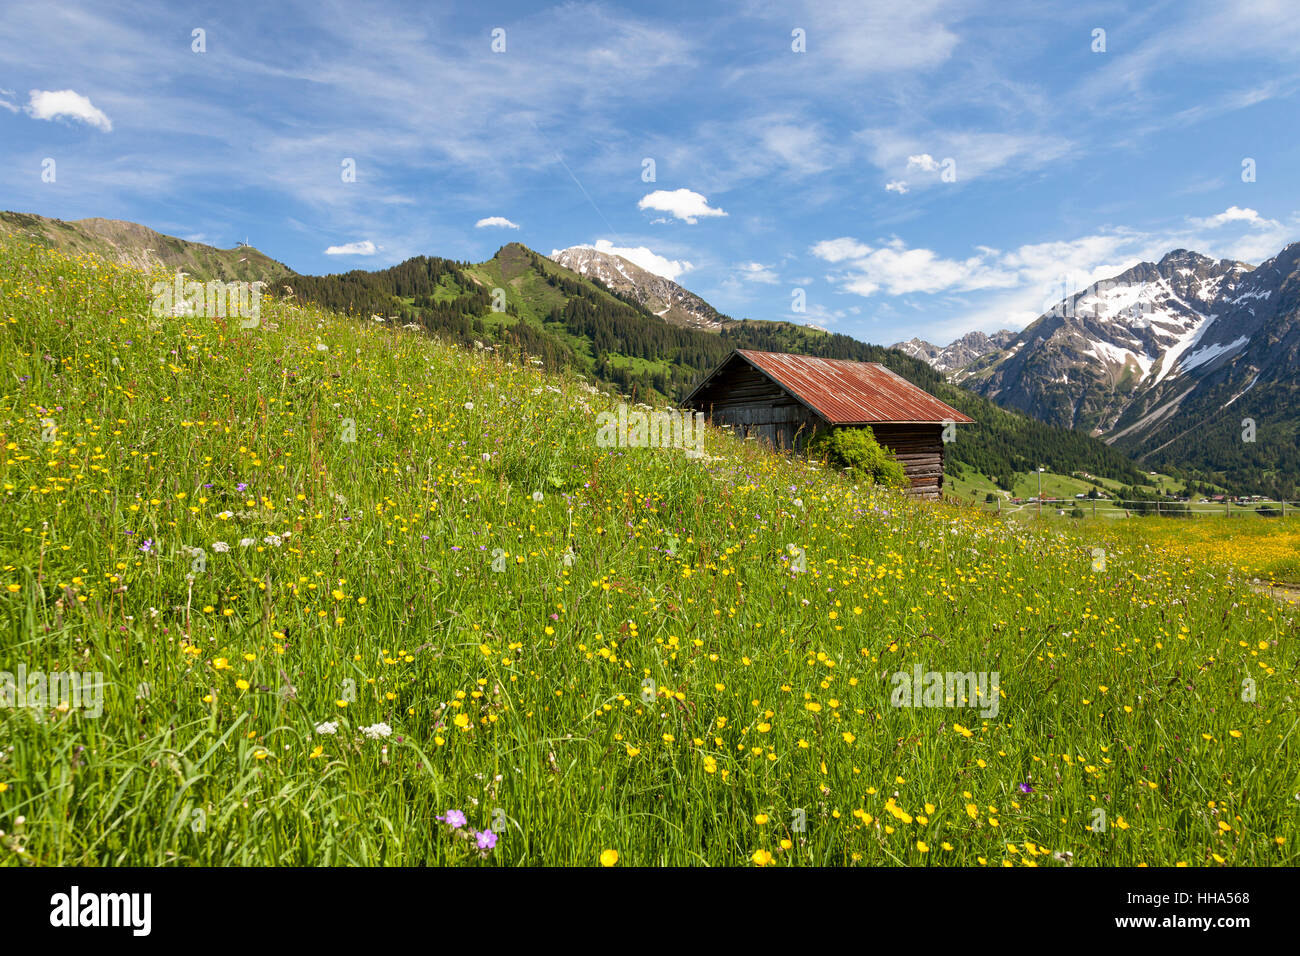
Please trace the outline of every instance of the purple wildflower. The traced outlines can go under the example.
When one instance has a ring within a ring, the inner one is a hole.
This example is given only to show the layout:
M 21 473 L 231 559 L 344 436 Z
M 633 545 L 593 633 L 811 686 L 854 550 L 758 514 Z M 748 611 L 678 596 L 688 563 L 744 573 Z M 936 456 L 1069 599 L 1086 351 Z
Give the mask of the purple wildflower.
M 1018 784 L 1018 786 L 1022 793 L 1028 794 L 1034 792 L 1032 787 L 1026 782 L 1022 782 Z
M 466 825 L 467 820 L 463 812 L 456 810 L 449 810 L 445 816 L 440 816 L 436 817 L 437 820 L 445 822 L 453 829 L 458 829 Z
M 497 842 L 497 834 L 490 829 L 476 833 L 477 845 L 479 849 L 490 850 L 494 848 Z

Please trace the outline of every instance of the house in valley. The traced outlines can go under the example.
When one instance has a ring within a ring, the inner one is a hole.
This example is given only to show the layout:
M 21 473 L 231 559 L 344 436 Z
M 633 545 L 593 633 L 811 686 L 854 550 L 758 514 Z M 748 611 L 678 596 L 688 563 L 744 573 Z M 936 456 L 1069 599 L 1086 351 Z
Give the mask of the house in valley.
M 955 437 L 955 425 L 974 423 L 971 419 L 880 364 L 736 349 L 685 398 L 685 406 L 705 413 L 715 425 L 732 427 L 738 434 L 759 439 L 778 449 L 800 449 L 815 431 L 831 427 L 870 426 L 877 440 L 891 451 L 904 468 L 913 496 L 938 498 L 942 489 L 945 445 Z

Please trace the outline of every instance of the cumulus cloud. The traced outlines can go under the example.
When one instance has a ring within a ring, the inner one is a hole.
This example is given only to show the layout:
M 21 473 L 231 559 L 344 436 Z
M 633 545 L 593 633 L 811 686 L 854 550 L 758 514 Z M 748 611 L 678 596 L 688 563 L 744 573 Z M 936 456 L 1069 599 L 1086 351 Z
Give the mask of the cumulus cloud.
M 881 290 L 893 295 L 921 292 L 930 293 L 948 290 L 963 291 L 1008 287 L 1017 284 L 1018 276 L 994 263 L 983 253 L 963 260 L 947 259 L 928 249 L 907 247 L 901 239 L 895 239 L 879 246 L 870 246 L 847 237 L 817 243 L 812 250 L 813 254 L 832 264 L 844 264 L 844 270 L 836 279 L 845 291 L 867 296 Z
M 939 170 L 940 164 L 929 153 L 915 155 L 909 155 L 907 159 L 907 168 L 909 171 L 916 170 L 927 172 L 933 172 Z
M 894 192 L 905 195 L 908 191 L 908 185 L 906 181 L 900 180 L 894 180 L 887 183 L 885 187 L 886 191 Z
M 866 256 L 872 250 L 868 246 L 848 237 L 819 241 L 812 249 L 813 254 L 820 258 L 832 263 L 838 263 L 853 258 Z
M 64 118 L 85 123 L 108 133 L 112 130 L 111 120 L 100 110 L 94 106 L 89 98 L 71 90 L 51 91 L 31 90 L 29 103 L 25 110 L 32 118 L 49 121 Z
M 496 227 L 515 229 L 520 229 L 518 225 L 505 217 L 497 216 L 492 216 L 478 220 L 475 224 L 475 228 Z
M 1276 221 L 1263 217 L 1255 210 L 1251 208 L 1242 208 L 1234 205 L 1219 214 L 1204 218 L 1193 218 L 1189 221 L 1195 226 L 1202 228 L 1216 228 L 1232 222 L 1244 222 L 1252 226 L 1273 228 L 1279 225 Z
M 639 201 L 638 208 L 643 210 L 649 209 L 668 213 L 670 217 L 691 224 L 696 224 L 699 218 L 727 216 L 726 212 L 720 209 L 710 207 L 706 197 L 696 192 L 683 188 L 671 191 L 656 190 L 648 194 Z
M 325 251 L 325 255 L 353 255 L 366 256 L 373 255 L 378 251 L 376 246 L 371 240 L 365 240 L 329 247 Z
M 655 253 L 647 247 L 620 247 L 605 239 L 601 239 L 592 244 L 582 244 L 578 248 L 589 248 L 604 253 L 620 256 L 647 271 L 673 281 L 695 267 L 691 262 L 684 260 L 673 260 Z M 551 254 L 552 259 L 563 250 L 553 250 Z

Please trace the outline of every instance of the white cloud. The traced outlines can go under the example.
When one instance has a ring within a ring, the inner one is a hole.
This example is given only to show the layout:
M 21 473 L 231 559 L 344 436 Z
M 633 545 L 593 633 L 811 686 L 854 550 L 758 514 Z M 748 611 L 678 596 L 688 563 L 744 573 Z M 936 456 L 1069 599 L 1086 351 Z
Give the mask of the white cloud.
M 902 240 L 894 239 L 880 247 L 872 247 L 848 238 L 820 242 L 813 247 L 813 254 L 831 263 L 843 263 L 846 270 L 834 278 L 844 291 L 869 296 L 882 289 L 892 296 L 919 292 L 964 291 L 1008 287 L 1017 284 L 1017 275 L 1000 267 L 982 254 L 963 260 L 945 259 L 929 249 L 909 249 Z
M 1231 222 L 1245 222 L 1253 226 L 1262 227 L 1274 227 L 1281 225 L 1274 220 L 1264 218 L 1255 209 L 1238 207 L 1234 205 L 1230 207 L 1223 212 L 1213 216 L 1204 218 L 1192 218 L 1188 220 L 1194 225 L 1201 228 L 1217 228 Z
M 739 277 L 745 281 L 766 284 L 778 284 L 780 280 L 778 275 L 769 267 L 757 262 L 741 263 L 736 268 Z
M 685 260 L 673 260 L 655 253 L 647 247 L 620 247 L 605 239 L 601 239 L 592 244 L 580 244 L 578 248 L 589 248 L 604 253 L 620 256 L 647 271 L 673 281 L 696 266 Z M 559 254 L 560 250 L 553 250 L 551 254 L 552 258 Z
M 1100 280 L 1112 278 L 1143 262 L 1155 262 L 1174 249 L 1189 249 L 1210 257 L 1260 263 L 1300 236 L 1300 215 L 1283 222 L 1269 218 L 1252 209 L 1233 206 L 1218 214 L 1201 218 L 1190 217 L 1163 230 L 1142 231 L 1118 227 L 1070 239 L 1025 244 L 1006 252 L 981 244 L 968 259 L 951 259 L 925 248 L 909 249 L 899 238 L 874 246 L 850 237 L 823 240 L 812 247 L 811 253 L 839 270 L 827 277 L 840 291 L 861 296 L 923 294 L 944 295 L 946 308 L 959 307 L 960 314 L 931 324 L 927 336 L 938 342 L 976 329 L 989 332 L 1002 328 L 1021 329 L 1055 306 L 1065 295 L 1080 291 Z M 989 295 L 967 302 L 960 294 L 981 291 Z
M 705 196 L 684 188 L 671 191 L 656 190 L 648 194 L 638 202 L 638 208 L 667 212 L 673 218 L 681 220 L 689 224 L 695 224 L 699 218 L 708 217 L 727 216 L 726 212 L 720 209 L 711 208 Z
M 941 165 L 928 153 L 917 155 L 909 155 L 907 159 L 907 171 L 919 170 L 927 172 L 937 171 Z
M 494 227 L 498 227 L 514 229 L 520 229 L 518 225 L 505 217 L 497 216 L 493 216 L 480 219 L 475 224 L 475 228 Z
M 885 185 L 885 190 L 905 195 L 908 191 L 908 185 L 906 181 L 900 180 L 892 180 Z
M 870 253 L 870 247 L 846 236 L 836 239 L 819 241 L 812 249 L 813 254 L 831 263 L 837 263 L 845 260 L 864 256 Z
M 60 118 L 67 118 L 85 123 L 107 132 L 112 131 L 112 123 L 104 113 L 93 105 L 89 98 L 70 90 L 52 91 L 30 90 L 30 103 L 26 108 L 26 112 L 35 119 L 51 121 Z
M 369 240 L 365 240 L 329 247 L 325 251 L 325 255 L 354 255 L 365 256 L 374 255 L 378 250 L 375 244 Z

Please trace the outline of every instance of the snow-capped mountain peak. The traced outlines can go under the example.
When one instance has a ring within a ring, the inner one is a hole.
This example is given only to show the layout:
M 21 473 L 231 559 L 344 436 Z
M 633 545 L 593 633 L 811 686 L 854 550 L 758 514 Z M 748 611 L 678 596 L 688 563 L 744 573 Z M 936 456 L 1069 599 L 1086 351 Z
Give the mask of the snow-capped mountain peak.
M 576 246 L 554 252 L 548 257 L 554 262 L 581 275 L 596 279 L 613 290 L 629 296 L 653 313 L 671 324 L 714 331 L 722 327 L 724 318 L 705 301 L 671 280 L 651 272 L 618 255 L 584 246 Z

